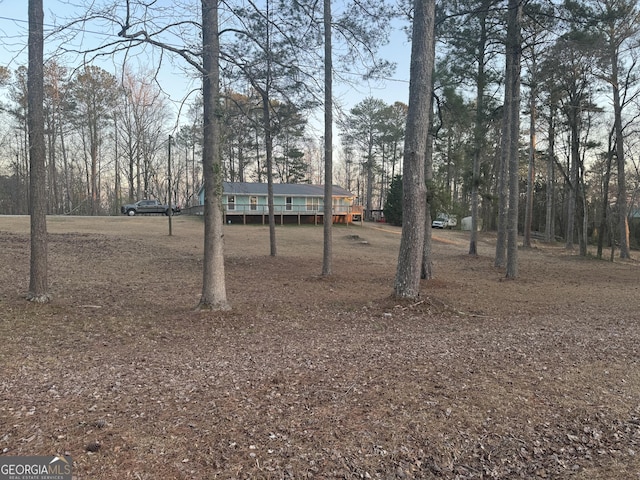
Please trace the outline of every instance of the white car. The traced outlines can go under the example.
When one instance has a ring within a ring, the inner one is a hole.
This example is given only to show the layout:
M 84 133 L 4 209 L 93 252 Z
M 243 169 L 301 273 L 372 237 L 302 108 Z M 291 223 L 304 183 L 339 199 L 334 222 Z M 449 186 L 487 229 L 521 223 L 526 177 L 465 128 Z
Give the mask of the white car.
M 438 228 L 443 229 L 447 228 L 451 229 L 457 226 L 457 220 L 455 217 L 443 216 L 439 216 L 434 220 L 432 222 L 432 228 Z

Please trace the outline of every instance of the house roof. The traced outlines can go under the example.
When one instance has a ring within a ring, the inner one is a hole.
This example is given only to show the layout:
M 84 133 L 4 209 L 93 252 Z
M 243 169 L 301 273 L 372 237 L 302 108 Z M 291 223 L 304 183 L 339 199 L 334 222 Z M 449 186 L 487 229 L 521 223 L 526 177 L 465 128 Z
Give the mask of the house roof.
M 273 195 L 284 196 L 324 197 L 324 185 L 298 184 L 287 184 L 273 183 Z M 267 195 L 267 183 L 235 182 L 223 182 L 223 193 L 226 195 Z M 333 196 L 346 197 L 355 197 L 352 193 L 345 189 L 334 184 L 332 190 Z

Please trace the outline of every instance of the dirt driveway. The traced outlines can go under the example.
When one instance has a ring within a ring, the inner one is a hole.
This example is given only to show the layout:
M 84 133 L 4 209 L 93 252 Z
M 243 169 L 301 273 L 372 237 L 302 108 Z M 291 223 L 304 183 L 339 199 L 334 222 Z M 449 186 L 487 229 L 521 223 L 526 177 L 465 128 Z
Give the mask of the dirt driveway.
M 520 280 L 509 281 L 492 265 L 493 235 L 481 234 L 478 257 L 468 257 L 468 235 L 458 231 L 434 231 L 436 280 L 425 282 L 421 301 L 401 304 L 391 298 L 400 229 L 377 225 L 334 228 L 334 275 L 321 278 L 322 227 L 286 226 L 277 228 L 278 256 L 270 258 L 267 227 L 229 225 L 225 233 L 227 288 L 232 311 L 221 313 L 194 312 L 202 283 L 202 225 L 197 218 L 175 217 L 172 237 L 168 237 L 166 217 L 49 218 L 51 304 L 42 306 L 25 302 L 29 268 L 28 217 L 0 217 L 0 452 L 5 455 L 72 455 L 76 479 L 258 479 L 309 478 L 452 479 L 521 478 L 640 479 L 640 372 L 639 367 L 640 265 L 635 261 L 613 263 L 583 258 L 544 243 L 520 252 Z

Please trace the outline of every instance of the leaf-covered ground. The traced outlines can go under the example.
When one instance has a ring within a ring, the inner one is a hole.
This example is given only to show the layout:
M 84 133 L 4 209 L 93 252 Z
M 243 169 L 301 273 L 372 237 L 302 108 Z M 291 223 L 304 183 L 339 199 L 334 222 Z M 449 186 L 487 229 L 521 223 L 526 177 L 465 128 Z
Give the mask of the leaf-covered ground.
M 49 218 L 51 305 L 34 305 L 23 299 L 28 287 L 29 258 L 28 217 L 0 217 L 0 455 L 71 454 L 77 479 L 298 479 L 302 478 L 459 479 L 515 478 L 640 479 L 640 265 L 635 261 L 610 263 L 576 256 L 553 244 L 520 251 L 520 279 L 507 282 L 493 264 L 493 237 L 481 234 L 480 257 L 468 257 L 468 236 L 462 232 L 435 231 L 436 280 L 424 283 L 422 300 L 410 304 L 391 299 L 400 230 L 371 225 L 334 228 L 334 275 L 321 278 L 322 227 L 277 227 L 278 257 L 269 257 L 268 229 L 257 226 L 229 226 L 226 231 L 228 297 L 233 309 L 225 313 L 196 312 L 202 273 L 202 226 L 198 218 L 174 218 L 174 236 L 168 237 L 166 218 Z

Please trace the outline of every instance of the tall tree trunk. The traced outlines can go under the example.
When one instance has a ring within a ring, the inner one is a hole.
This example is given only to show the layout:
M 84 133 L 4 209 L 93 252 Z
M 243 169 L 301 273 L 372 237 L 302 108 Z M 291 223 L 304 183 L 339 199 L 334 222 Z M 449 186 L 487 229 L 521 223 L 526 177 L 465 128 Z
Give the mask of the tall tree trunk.
M 188 146 L 185 149 L 185 189 L 184 206 L 191 206 L 190 199 L 189 169 L 189 165 Z
M 333 181 L 333 158 L 332 154 L 333 130 L 333 122 L 332 81 L 332 38 L 331 21 L 332 17 L 331 6 L 331 0 L 324 0 L 324 69 L 324 91 L 324 136 L 325 168 L 324 193 L 323 252 L 322 275 L 327 276 L 332 275 L 332 241 L 333 207 L 332 187 Z
M 218 0 L 202 0 L 203 71 L 203 171 L 205 191 L 204 214 L 204 256 L 202 293 L 198 309 L 226 310 L 230 308 L 226 295 L 224 256 L 224 235 L 222 199 L 223 195 L 223 174 L 219 148 L 220 136 L 217 114 L 219 91 L 219 73 Z
M 60 137 L 62 160 L 63 158 L 64 178 L 65 185 L 64 189 L 65 191 L 64 195 L 63 208 L 63 213 L 66 207 L 66 213 L 71 214 L 73 210 L 73 207 L 71 191 L 71 175 L 70 168 L 68 160 L 68 156 L 66 148 L 64 131 L 62 122 L 58 122 L 60 131 L 59 133 Z
M 409 97 L 403 166 L 403 225 L 395 284 L 395 295 L 404 298 L 419 298 L 425 230 L 425 212 L 426 202 L 425 169 L 426 147 L 429 130 L 431 97 L 432 93 L 432 77 L 434 64 L 433 45 L 435 9 L 435 0 L 415 0 L 414 8 L 410 76 Z
M 579 177 L 578 169 L 579 143 L 578 134 L 579 136 L 579 128 L 577 124 L 579 116 L 578 112 L 573 112 L 571 118 L 571 136 L 570 140 L 571 144 L 571 148 L 569 174 L 567 204 L 567 215 L 566 228 L 565 249 L 569 250 L 573 250 L 574 246 L 576 203 L 578 192 L 578 187 L 577 180 Z
M 26 189 L 25 187 L 24 209 L 25 213 L 30 212 L 31 204 L 31 173 L 29 147 L 29 132 L 27 115 L 25 114 L 24 128 L 22 132 L 23 136 L 23 156 L 22 154 L 24 178 Z
M 119 156 L 119 145 L 117 133 L 116 133 L 114 137 L 114 146 L 115 150 L 114 154 L 115 170 L 114 202 L 113 209 L 113 214 L 117 215 L 119 212 L 119 206 L 121 202 L 121 178 Z M 117 122 L 115 115 L 114 118 L 114 132 L 117 132 Z
M 82 152 L 84 167 L 85 185 L 84 183 L 85 194 L 86 194 L 82 201 L 83 205 L 82 210 L 84 214 L 91 214 L 91 208 L 87 209 L 87 202 L 91 197 L 91 193 L 90 166 L 89 157 L 87 154 L 87 150 L 86 133 L 84 127 L 81 127 L 82 143 L 83 147 Z
M 536 134 L 537 108 L 536 103 L 537 89 L 532 84 L 530 94 L 530 120 L 528 169 L 527 180 L 526 201 L 524 231 L 523 233 L 524 237 L 523 245 L 527 248 L 531 248 L 531 235 L 533 214 L 535 182 L 535 168 L 536 146 Z M 535 56 L 532 62 L 532 71 L 536 69 Z
M 584 183 L 584 166 L 581 160 L 578 169 L 579 174 L 578 179 L 578 187 L 577 206 L 576 211 L 579 215 L 578 230 L 578 237 L 580 248 L 580 256 L 585 257 L 587 256 L 587 247 L 588 233 L 587 229 L 589 216 L 588 217 L 586 191 Z
M 142 166 L 141 149 L 139 145 L 136 148 L 136 155 L 135 159 L 136 163 L 135 167 L 136 175 L 136 191 L 135 200 L 139 200 L 145 196 L 143 196 L 142 177 Z M 146 190 L 144 193 L 146 194 Z
M 555 215 L 554 203 L 555 196 L 554 194 L 555 188 L 555 108 L 552 104 L 550 110 L 548 136 L 548 151 L 547 174 L 546 207 L 545 241 L 550 242 L 555 241 Z
M 262 96 L 263 110 L 263 117 L 265 137 L 265 145 L 267 177 L 267 195 L 270 245 L 270 256 L 277 256 L 274 204 L 273 187 L 273 135 L 271 126 L 270 109 L 270 97 L 272 73 L 271 50 L 271 41 L 270 34 L 271 30 L 270 17 L 270 0 L 266 0 L 266 18 L 267 22 L 266 29 L 266 44 L 267 66 L 265 89 L 257 89 Z
M 487 41 L 487 34 L 486 21 L 487 11 L 479 12 L 481 28 L 480 37 L 478 41 L 478 67 L 476 85 L 476 114 L 474 130 L 474 145 L 472 175 L 471 198 L 471 226 L 469 252 L 470 255 L 477 255 L 478 221 L 479 213 L 480 191 L 480 167 L 482 156 L 484 149 L 484 138 L 485 134 L 484 127 L 484 96 L 486 85 L 485 60 L 485 53 Z
M 425 231 L 423 247 L 422 259 L 421 278 L 427 280 L 434 279 L 432 251 L 432 221 L 430 209 L 434 191 L 433 178 L 433 160 L 434 138 L 435 137 L 433 116 L 434 112 L 433 77 L 432 78 L 431 94 L 429 104 L 429 111 L 428 132 L 425 156 L 425 177 L 426 193 L 425 214 L 424 227 Z M 431 54 L 435 58 L 436 38 L 435 40 L 435 32 L 432 37 Z M 451 191 L 449 186 L 447 190 L 450 199 Z
M 90 181 L 91 203 L 91 214 L 95 216 L 98 212 L 98 183 L 97 179 L 98 173 L 98 164 L 97 125 L 94 125 L 95 131 L 91 132 L 90 129 L 90 158 L 91 162 Z
M 47 125 L 46 131 L 48 132 L 46 136 L 48 148 L 47 147 L 48 159 L 48 175 L 49 179 L 48 183 L 49 187 L 49 192 L 48 208 L 50 213 L 59 214 L 61 201 L 59 201 L 58 184 L 56 161 L 56 145 L 57 141 L 56 137 L 57 133 L 56 123 L 57 119 L 57 115 L 55 115 L 55 108 L 53 105 L 46 121 Z
M 511 106 L 513 91 L 512 93 L 513 83 L 507 78 L 511 74 L 508 69 L 511 67 L 510 58 L 506 63 L 505 74 L 506 75 L 502 124 L 501 147 L 500 152 L 498 174 L 498 223 L 494 266 L 500 268 L 505 266 L 506 256 L 507 232 L 507 221 L 509 194 L 508 184 L 509 174 L 509 165 L 511 138 L 511 118 L 512 110 Z
M 143 192 L 144 198 L 149 198 L 150 194 L 151 174 L 151 165 L 149 152 L 147 146 L 147 138 L 146 133 L 144 130 L 139 141 L 142 145 L 141 149 L 142 151 L 143 177 Z M 218 107 L 216 104 L 216 110 Z M 216 119 L 216 123 L 218 122 Z
M 510 107 L 510 121 L 509 174 L 509 208 L 507 218 L 507 252 L 506 277 L 512 279 L 518 278 L 518 211 L 519 189 L 519 157 L 520 83 L 521 61 L 521 28 L 522 6 L 519 0 L 509 0 L 508 28 L 507 35 L 507 63 L 511 63 L 508 76 L 506 81 L 511 82 L 512 97 Z
M 619 219 L 619 236 L 620 258 L 626 259 L 630 258 L 629 243 L 629 230 L 626 181 L 625 163 L 624 140 L 622 121 L 622 109 L 618 81 L 618 59 L 615 53 L 612 56 L 612 80 L 613 94 L 615 135 L 616 139 L 615 146 L 617 162 L 617 173 L 618 199 L 617 203 Z
M 601 260 L 602 256 L 604 243 L 604 238 L 608 235 L 609 207 L 609 185 L 611 172 L 613 152 L 611 134 L 609 137 L 609 147 L 607 153 L 607 157 L 604 177 L 602 181 L 603 192 L 601 221 L 599 229 L 597 247 L 597 258 Z
M 266 171 L 267 177 L 267 196 L 268 210 L 269 228 L 270 250 L 270 256 L 277 256 L 274 206 L 273 185 L 273 141 L 271 129 L 270 109 L 268 92 L 262 91 L 263 114 L 263 119 L 265 134 Z
M 366 219 L 370 221 L 373 220 L 373 216 L 372 212 L 373 206 L 373 193 L 374 173 L 373 148 L 373 143 L 370 137 L 369 143 L 366 166 Z
M 433 197 L 433 192 L 434 188 L 433 181 L 433 148 L 434 142 L 433 119 L 433 94 L 431 100 L 429 125 L 429 129 L 426 146 L 425 161 L 425 178 L 426 192 L 425 215 L 424 226 L 425 230 L 422 259 L 421 278 L 429 280 L 434 278 L 432 251 L 432 221 L 430 208 Z M 435 49 L 432 54 L 435 56 Z
M 50 299 L 48 292 L 48 246 L 46 216 L 47 201 L 46 192 L 46 169 L 43 102 L 44 98 L 43 49 L 44 44 L 43 33 L 44 12 L 42 0 L 29 0 L 28 6 L 29 20 L 28 47 L 28 116 L 29 138 L 30 186 L 30 230 L 31 242 L 30 265 L 30 280 L 27 298 L 31 301 L 39 303 L 47 303 Z
M 133 203 L 136 200 L 138 200 L 135 181 L 136 179 L 135 171 L 136 165 L 136 160 L 137 156 L 134 150 L 132 142 L 132 136 L 128 134 L 127 139 L 127 152 L 129 160 L 128 165 L 127 177 L 129 186 L 129 195 L 128 197 L 129 203 Z M 138 188 L 139 186 L 139 175 L 138 177 Z

